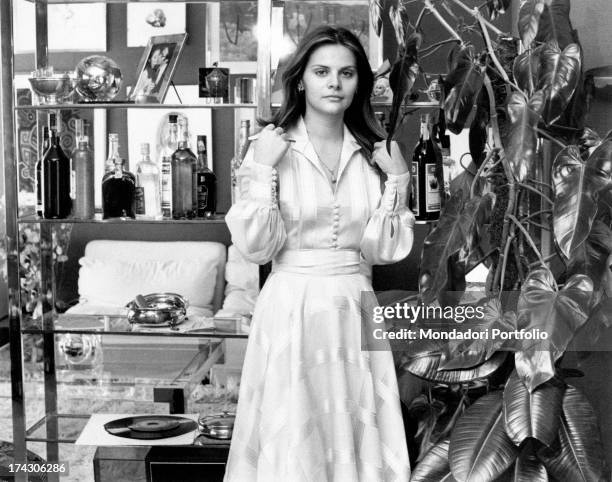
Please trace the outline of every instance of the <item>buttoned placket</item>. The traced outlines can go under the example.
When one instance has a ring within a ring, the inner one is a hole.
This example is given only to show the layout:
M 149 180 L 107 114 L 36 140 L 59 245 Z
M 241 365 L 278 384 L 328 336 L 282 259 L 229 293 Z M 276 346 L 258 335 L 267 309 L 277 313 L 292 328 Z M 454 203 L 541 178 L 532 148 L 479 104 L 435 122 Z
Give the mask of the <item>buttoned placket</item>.
M 332 212 L 333 216 L 332 229 L 332 234 L 331 238 L 332 242 L 331 244 L 332 248 L 337 249 L 339 248 L 338 240 L 339 228 L 339 222 L 340 216 L 339 211 L 340 207 L 338 202 L 335 200 L 333 205 Z

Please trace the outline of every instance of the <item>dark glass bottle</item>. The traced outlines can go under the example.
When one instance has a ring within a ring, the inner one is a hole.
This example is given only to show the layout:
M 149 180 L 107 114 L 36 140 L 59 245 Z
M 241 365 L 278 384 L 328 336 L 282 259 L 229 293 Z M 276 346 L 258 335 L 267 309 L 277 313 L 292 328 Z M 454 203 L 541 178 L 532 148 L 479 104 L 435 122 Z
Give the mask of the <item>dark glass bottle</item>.
M 105 174 L 102 183 L 103 211 L 103 218 L 135 218 L 134 207 L 135 187 L 136 183 L 134 175 L 123 167 L 124 163 L 123 159 L 116 159 L 114 170 Z
M 411 193 L 410 204 L 411 208 L 414 213 L 417 220 L 435 220 L 439 219 L 440 211 L 440 186 L 438 178 L 438 163 L 436 151 L 433 140 L 431 138 L 429 128 L 429 115 L 421 115 L 421 133 L 419 142 L 415 148 L 411 168 L 412 188 Z
M 42 189 L 43 193 L 43 214 L 45 219 L 61 219 L 66 218 L 71 214 L 72 202 L 70 195 L 71 191 L 71 170 L 70 161 L 59 145 L 59 138 L 54 129 L 50 130 L 50 146 L 46 152 L 43 161 L 42 171 L 43 183 Z
M 43 139 L 40 151 L 40 154 L 35 166 L 36 213 L 39 217 L 43 217 L 44 213 L 43 192 L 43 169 L 42 169 L 44 157 L 50 145 L 49 132 L 49 127 L 43 127 Z
M 182 129 L 177 150 L 173 153 L 171 164 L 172 190 L 172 218 L 178 219 L 193 218 L 194 204 L 193 186 L 195 167 L 197 162 L 197 158 L 189 148 L 187 138 L 187 133 L 183 125 L 181 125 Z
M 216 204 L 216 176 L 212 170 L 208 168 L 207 153 L 207 139 L 205 135 L 201 135 L 197 137 L 197 166 L 195 175 L 196 179 L 197 197 L 197 218 L 210 217 L 215 214 Z

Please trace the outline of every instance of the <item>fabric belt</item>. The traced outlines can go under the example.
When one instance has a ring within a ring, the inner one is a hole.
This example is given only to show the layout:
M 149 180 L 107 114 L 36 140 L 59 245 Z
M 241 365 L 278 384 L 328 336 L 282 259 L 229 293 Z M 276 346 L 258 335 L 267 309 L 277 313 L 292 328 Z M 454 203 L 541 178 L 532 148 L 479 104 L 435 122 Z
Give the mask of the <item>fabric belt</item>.
M 279 253 L 273 261 L 272 272 L 286 272 L 299 274 L 320 275 L 343 275 L 361 273 L 369 277 L 369 267 L 361 264 L 361 259 L 360 252 L 356 250 L 316 249 L 306 249 L 302 250 L 286 250 Z

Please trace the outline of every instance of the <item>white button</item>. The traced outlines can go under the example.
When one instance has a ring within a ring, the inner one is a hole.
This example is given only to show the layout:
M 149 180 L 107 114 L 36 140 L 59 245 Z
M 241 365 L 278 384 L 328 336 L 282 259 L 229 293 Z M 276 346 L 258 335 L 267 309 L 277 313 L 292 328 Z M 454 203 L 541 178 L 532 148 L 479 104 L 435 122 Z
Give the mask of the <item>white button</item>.
M 332 236 L 332 240 L 335 241 L 339 238 L 338 237 L 337 234 L 333 234 Z
M 334 230 L 337 230 L 338 226 L 339 228 L 339 223 L 338 221 L 334 221 L 333 226 Z
M 339 219 L 339 214 L 337 213 L 335 213 L 333 217 L 334 221 L 338 221 Z
M 339 247 L 337 243 L 333 243 L 332 246 L 333 248 L 337 249 Z

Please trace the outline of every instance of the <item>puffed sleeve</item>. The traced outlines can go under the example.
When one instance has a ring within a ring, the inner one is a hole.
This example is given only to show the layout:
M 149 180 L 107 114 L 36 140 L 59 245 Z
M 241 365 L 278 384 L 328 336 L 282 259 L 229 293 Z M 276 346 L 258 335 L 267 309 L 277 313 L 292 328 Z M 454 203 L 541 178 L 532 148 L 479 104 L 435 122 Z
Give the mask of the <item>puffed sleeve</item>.
M 230 231 L 233 243 L 246 259 L 257 264 L 264 264 L 270 261 L 285 243 L 286 233 L 283 221 L 278 206 L 278 198 L 277 191 L 278 187 L 277 170 L 272 167 L 257 163 L 253 159 L 253 145 L 251 145 L 240 168 L 237 173 L 237 181 L 239 188 L 239 198 L 226 215 L 225 219 Z
M 380 203 L 367 224 L 360 244 L 360 248 L 363 256 L 368 263 L 373 265 L 388 264 L 397 262 L 407 257 L 411 250 L 414 238 L 414 227 L 415 219 L 414 215 L 407 205 L 408 184 L 410 180 L 410 172 L 399 175 L 388 175 Z

